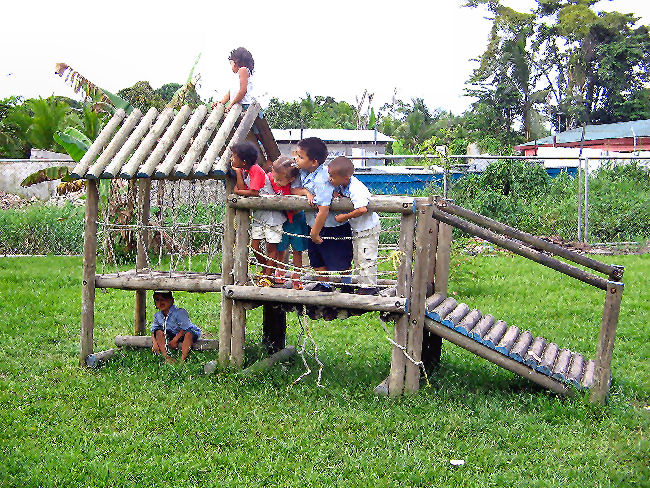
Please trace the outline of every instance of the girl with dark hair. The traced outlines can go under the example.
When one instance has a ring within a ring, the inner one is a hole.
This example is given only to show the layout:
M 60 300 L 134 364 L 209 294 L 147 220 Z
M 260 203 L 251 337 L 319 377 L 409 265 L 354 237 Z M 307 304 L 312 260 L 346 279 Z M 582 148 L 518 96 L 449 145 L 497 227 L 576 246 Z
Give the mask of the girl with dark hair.
M 235 75 L 229 90 L 220 102 L 225 105 L 225 110 L 227 113 L 234 104 L 240 103 L 245 107 L 251 103 L 253 99 L 252 94 L 253 85 L 251 79 L 254 68 L 254 61 L 250 52 L 243 47 L 239 47 L 230 52 L 229 58 L 232 71 Z

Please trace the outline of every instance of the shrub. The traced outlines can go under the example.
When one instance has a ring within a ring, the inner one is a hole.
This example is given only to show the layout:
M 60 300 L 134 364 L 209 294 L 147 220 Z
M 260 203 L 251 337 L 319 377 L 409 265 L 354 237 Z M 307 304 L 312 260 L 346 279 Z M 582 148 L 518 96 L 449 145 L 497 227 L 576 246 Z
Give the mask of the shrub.
M 5 254 L 78 254 L 82 252 L 83 248 L 84 209 L 69 204 L 61 207 L 54 206 L 34 205 L 19 209 L 0 210 L 0 253 Z

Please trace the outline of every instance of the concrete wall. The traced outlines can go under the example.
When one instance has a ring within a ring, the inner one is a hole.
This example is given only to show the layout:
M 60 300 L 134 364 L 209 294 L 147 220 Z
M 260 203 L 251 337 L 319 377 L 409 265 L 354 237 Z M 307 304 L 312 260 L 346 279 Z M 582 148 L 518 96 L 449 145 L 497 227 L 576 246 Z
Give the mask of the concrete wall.
M 74 166 L 74 161 L 65 162 L 42 160 L 0 160 L 0 191 L 13 194 L 18 195 L 24 198 L 30 198 L 35 197 L 40 200 L 47 200 L 52 196 L 56 194 L 56 187 L 60 182 L 60 180 L 40 183 L 29 187 L 21 187 L 20 184 L 27 176 L 43 168 L 58 166 L 67 166 L 72 169 Z

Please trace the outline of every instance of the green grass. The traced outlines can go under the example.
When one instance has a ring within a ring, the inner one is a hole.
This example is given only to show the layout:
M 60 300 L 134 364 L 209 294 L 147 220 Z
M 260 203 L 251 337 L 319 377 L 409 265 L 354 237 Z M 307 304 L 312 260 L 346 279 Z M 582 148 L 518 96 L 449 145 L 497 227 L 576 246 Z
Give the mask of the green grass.
M 649 256 L 616 256 L 606 260 L 626 266 L 625 289 L 614 353 L 612 394 L 607 406 L 593 406 L 582 396 L 561 398 L 446 342 L 439 371 L 417 395 L 395 399 L 375 398 L 371 389 L 388 374 L 391 348 L 375 315 L 334 322 L 315 321 L 310 325 L 324 363 L 323 388 L 316 387 L 315 374 L 291 388 L 289 384 L 304 371 L 300 360 L 259 377 L 243 379 L 230 371 L 204 377 L 202 363 L 216 358 L 215 352 L 194 354 L 186 365 L 165 366 L 148 351 L 120 351 L 103 369 L 88 371 L 78 368 L 78 356 L 81 259 L 76 257 L 0 258 L 0 448 L 0 486 L 500 486 L 648 486 L 650 479 L 649 413 L 645 408 L 650 402 L 650 347 Z M 454 254 L 450 291 L 468 304 L 593 358 L 603 302 L 603 293 L 526 260 L 506 255 L 472 258 Z M 97 291 L 95 350 L 108 349 L 115 334 L 131 333 L 133 317 L 133 292 Z M 218 336 L 218 295 L 177 293 L 177 301 L 210 336 Z M 250 345 L 261 340 L 260 311 L 249 312 L 247 340 Z M 288 342 L 296 342 L 299 327 L 294 316 L 289 317 Z M 247 363 L 259 356 L 259 348 L 250 347 Z M 450 459 L 465 459 L 465 466 L 450 466 Z

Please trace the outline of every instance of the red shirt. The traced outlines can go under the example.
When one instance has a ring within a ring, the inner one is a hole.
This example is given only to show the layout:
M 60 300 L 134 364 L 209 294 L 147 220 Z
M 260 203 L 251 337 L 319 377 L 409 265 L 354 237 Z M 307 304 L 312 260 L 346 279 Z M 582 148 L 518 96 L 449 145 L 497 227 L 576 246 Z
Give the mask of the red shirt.
M 247 185 L 249 190 L 261 190 L 265 186 L 266 180 L 266 175 L 263 169 L 257 164 L 253 164 L 248 170 L 244 170 L 242 175 L 246 185 Z
M 275 181 L 273 175 L 272 171 L 267 175 L 274 191 L 276 195 L 291 195 L 291 185 L 290 183 L 284 186 L 278 186 Z M 287 218 L 290 224 L 293 220 L 293 211 L 287 211 Z

